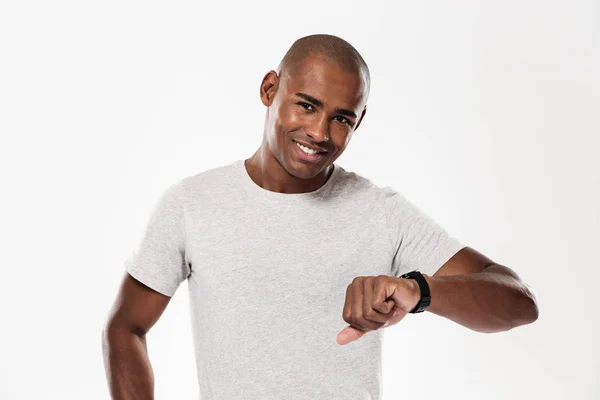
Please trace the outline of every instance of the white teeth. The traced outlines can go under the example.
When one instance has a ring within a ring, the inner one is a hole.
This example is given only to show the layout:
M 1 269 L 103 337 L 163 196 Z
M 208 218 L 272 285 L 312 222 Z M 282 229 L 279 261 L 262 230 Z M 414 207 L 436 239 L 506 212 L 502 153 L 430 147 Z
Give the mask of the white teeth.
M 297 142 L 295 142 L 299 148 L 300 147 L 306 154 L 308 154 L 312 155 L 317 153 L 319 152 L 308 148 L 307 147 L 302 145 Z

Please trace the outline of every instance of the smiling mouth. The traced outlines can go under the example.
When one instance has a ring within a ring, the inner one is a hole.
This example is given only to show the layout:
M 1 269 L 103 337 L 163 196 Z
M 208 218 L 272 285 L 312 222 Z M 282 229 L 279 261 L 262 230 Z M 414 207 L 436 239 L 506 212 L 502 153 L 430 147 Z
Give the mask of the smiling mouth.
M 301 143 L 297 142 L 294 140 L 292 140 L 297 146 L 298 147 L 302 149 L 308 149 L 312 152 L 308 153 L 305 152 L 305 154 L 310 155 L 322 155 L 328 153 L 328 151 L 320 151 L 304 145 Z
M 294 152 L 295 152 L 297 158 L 306 162 L 313 163 L 317 163 L 321 161 L 325 156 L 327 152 L 308 153 L 303 150 L 299 145 L 300 144 L 292 140 L 292 142 L 294 142 L 293 146 L 296 148 Z

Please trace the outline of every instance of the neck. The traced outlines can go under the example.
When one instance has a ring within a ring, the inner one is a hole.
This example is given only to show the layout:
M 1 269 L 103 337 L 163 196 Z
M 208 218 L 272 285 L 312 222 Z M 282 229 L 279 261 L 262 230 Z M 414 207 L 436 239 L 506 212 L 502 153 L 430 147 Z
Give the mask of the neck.
M 245 166 L 248 174 L 253 181 L 259 186 L 266 190 L 282 193 L 293 194 L 311 192 L 317 190 L 325 184 L 333 172 L 334 166 L 330 165 L 312 177 L 306 178 L 301 178 L 290 173 L 287 169 L 282 166 L 269 149 L 262 146 L 249 159 L 245 160 Z

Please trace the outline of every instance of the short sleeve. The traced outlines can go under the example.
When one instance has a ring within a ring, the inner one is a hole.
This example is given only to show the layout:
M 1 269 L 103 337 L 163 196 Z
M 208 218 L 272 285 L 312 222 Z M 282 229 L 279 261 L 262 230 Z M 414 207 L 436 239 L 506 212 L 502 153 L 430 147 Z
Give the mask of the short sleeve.
M 144 231 L 132 256 L 126 263 L 126 271 L 134 278 L 154 290 L 172 298 L 181 283 L 189 276 L 190 270 L 185 260 L 185 221 L 182 192 L 183 188 L 181 181 L 168 187 L 155 203 Z
M 433 275 L 454 255 L 465 246 L 456 238 L 449 234 L 449 232 L 400 193 L 388 186 L 384 188 L 386 222 L 392 244 L 392 249 L 394 253 L 391 269 L 392 276 L 398 277 L 407 272 L 417 270 L 429 276 Z

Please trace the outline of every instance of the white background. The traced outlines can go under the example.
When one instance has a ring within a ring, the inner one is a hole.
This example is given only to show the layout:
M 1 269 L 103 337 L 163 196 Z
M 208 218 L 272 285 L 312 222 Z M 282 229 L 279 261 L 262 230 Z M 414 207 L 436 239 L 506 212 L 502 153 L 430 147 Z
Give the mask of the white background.
M 536 323 L 498 334 L 480 334 L 431 313 L 411 316 L 385 331 L 383 375 L 384 399 L 598 399 L 600 395 L 600 318 L 598 297 L 600 234 L 600 7 L 597 1 L 388 1 L 221 2 L 217 5 L 191 1 L 64 1 L 7 1 L 0 4 L 0 84 L 1 264 L 0 399 L 108 399 L 101 352 L 101 331 L 129 256 L 161 191 L 177 179 L 251 156 L 261 142 L 265 109 L 258 96 L 262 76 L 276 65 L 294 40 L 313 33 L 333 33 L 353 43 L 371 67 L 372 87 L 366 118 L 337 163 L 382 185 L 392 185 L 467 244 L 517 272 L 535 290 L 541 315 Z M 183 283 L 147 340 L 155 374 L 157 399 L 196 399 L 198 395 L 187 299 L 187 283 Z

